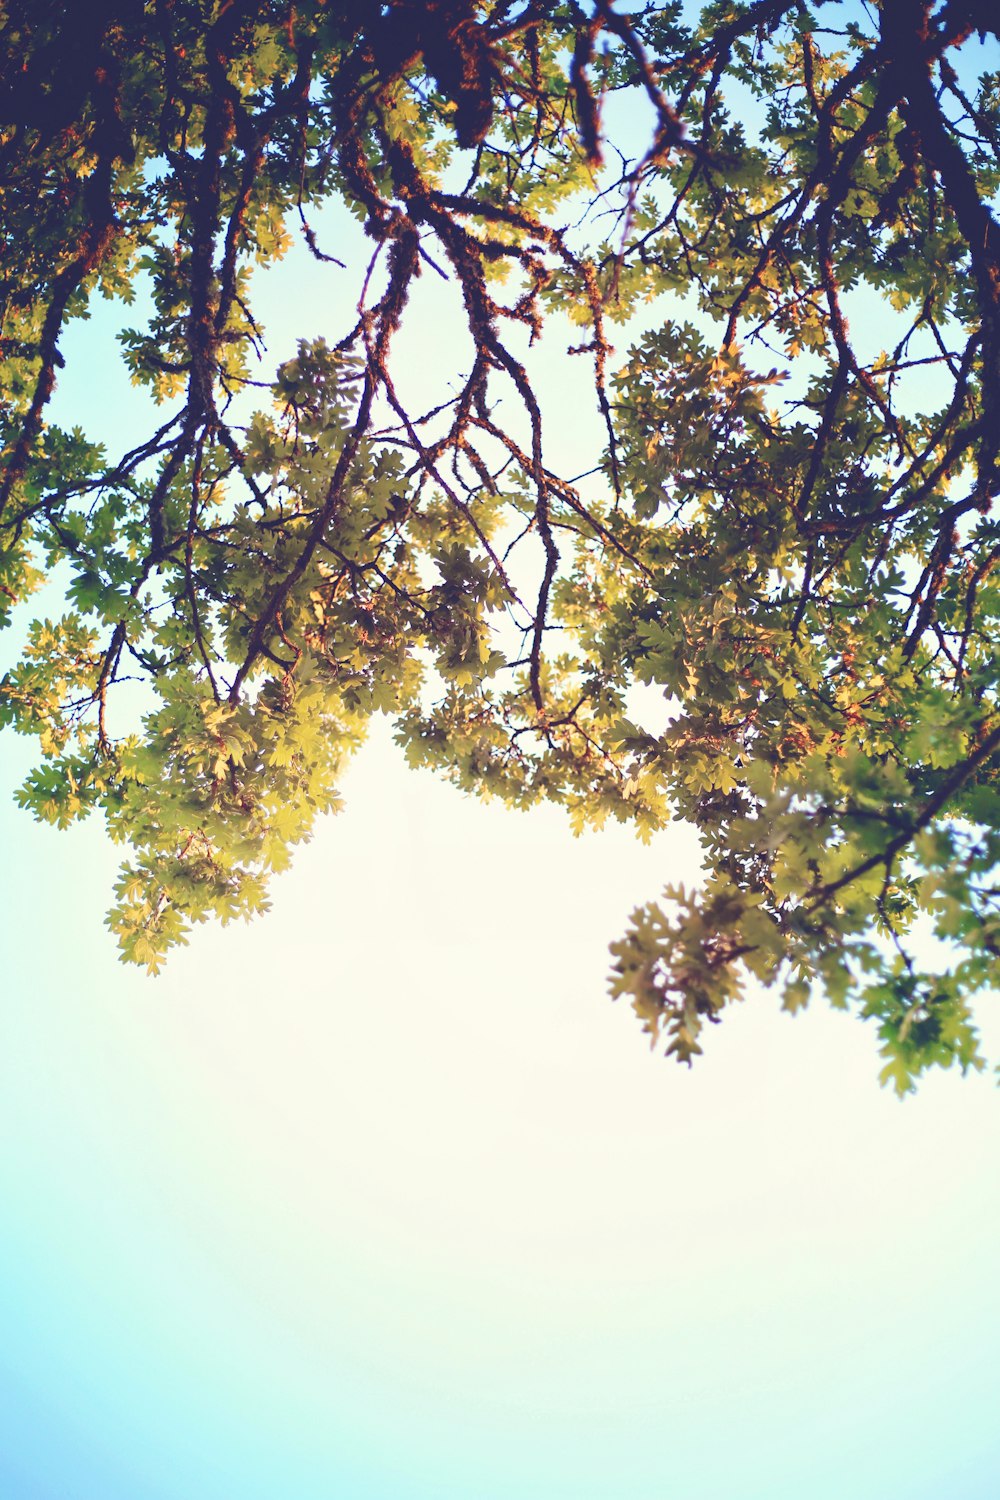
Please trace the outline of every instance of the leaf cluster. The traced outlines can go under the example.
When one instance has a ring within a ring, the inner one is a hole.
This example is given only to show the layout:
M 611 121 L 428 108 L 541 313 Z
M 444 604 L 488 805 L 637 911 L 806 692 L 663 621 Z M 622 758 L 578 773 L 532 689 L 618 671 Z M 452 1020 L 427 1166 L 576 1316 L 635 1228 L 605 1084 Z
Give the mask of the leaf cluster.
M 0 722 L 37 738 L 40 760 L 18 797 L 37 816 L 63 825 L 96 809 L 130 850 L 109 919 L 125 957 L 154 969 L 196 921 L 249 915 L 266 906 L 266 880 L 337 799 L 337 779 L 375 712 L 390 715 L 408 760 L 510 804 L 562 803 L 577 830 L 617 817 L 648 838 L 675 815 L 699 831 L 705 878 L 640 909 L 614 952 L 613 993 L 629 997 L 648 1035 L 685 1063 L 748 982 L 777 986 L 791 1011 L 819 991 L 874 1023 L 888 1081 L 904 1092 L 927 1066 L 981 1067 L 971 1002 L 1000 978 L 1000 737 L 995 640 L 1000 472 L 1000 69 L 974 75 L 969 51 L 1000 38 L 983 5 L 885 0 L 862 13 L 826 0 L 714 0 L 692 21 L 680 5 L 566 0 L 267 0 L 82 6 L 3 0 L 0 75 L 0 625 L 19 618 L 46 580 L 62 604 L 26 624 L 25 647 L 0 684 Z M 265 370 L 254 283 L 299 238 L 318 262 L 346 269 L 314 227 L 331 203 L 355 218 L 368 245 L 357 301 L 334 342 L 311 335 Z M 122 454 L 48 420 L 65 330 L 100 295 L 130 307 L 120 355 L 149 400 L 149 428 Z M 533 375 L 531 344 L 569 329 L 591 370 L 601 472 L 588 488 L 549 461 L 549 394 Z M 466 362 L 421 406 L 407 397 L 393 356 L 418 276 L 444 278 L 468 337 Z

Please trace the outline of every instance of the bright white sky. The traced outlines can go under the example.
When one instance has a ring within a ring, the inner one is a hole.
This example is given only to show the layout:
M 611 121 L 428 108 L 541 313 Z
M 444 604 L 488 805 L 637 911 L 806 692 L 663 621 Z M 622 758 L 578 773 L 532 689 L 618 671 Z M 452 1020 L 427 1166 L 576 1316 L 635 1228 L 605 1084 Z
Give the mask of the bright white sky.
M 998 1097 L 990 1080 L 936 1077 L 905 1105 L 875 1087 L 871 1036 L 849 1018 L 816 1012 L 791 1020 L 757 999 L 713 1033 L 705 1060 L 690 1074 L 647 1052 L 629 1013 L 604 998 L 605 949 L 633 900 L 692 868 L 682 836 L 642 851 L 621 831 L 573 841 L 555 812 L 521 816 L 482 806 L 411 772 L 377 744 L 348 777 L 348 811 L 326 824 L 278 886 L 275 912 L 249 929 L 204 929 L 156 982 L 119 966 L 99 923 L 115 861 L 96 826 L 63 835 L 3 811 L 10 884 L 0 1119 L 0 1166 L 7 1220 L 0 1285 L 0 1473 L 11 1496 L 136 1497 L 481 1497 L 485 1500 L 717 1500 L 993 1498 L 1000 1466 L 996 1417 Z
M 273 914 L 249 928 L 202 929 L 156 982 L 121 966 L 101 924 L 117 859 L 97 824 L 59 835 L 0 802 L 8 879 L 0 1092 L 0 1175 L 7 1220 L 0 1280 L 0 1492 L 22 1500 L 224 1500 L 419 1500 L 939 1500 L 993 1500 L 1000 1487 L 997 1381 L 1000 1098 L 990 1078 L 934 1077 L 905 1105 L 877 1088 L 873 1034 L 821 1008 L 791 1021 L 760 995 L 710 1035 L 702 1064 L 689 1073 L 649 1053 L 630 1012 L 606 1000 L 607 948 L 635 904 L 698 869 L 691 837 L 677 829 L 644 850 L 621 828 L 575 841 L 554 809 L 523 816 L 484 806 L 405 768 L 382 732 L 346 777 L 347 811 L 325 823 L 276 888 Z M 60 384 L 60 415 L 120 430 L 130 400 L 98 320 L 91 363 L 71 364 Z M 304 261 L 295 263 L 264 314 L 276 357 L 323 328 L 323 298 Z M 412 380 L 454 357 L 452 326 L 429 302 L 409 354 Z M 575 442 L 577 362 L 550 353 L 562 444 Z M 5 744 L 5 785 L 12 790 L 28 765 L 26 745 Z

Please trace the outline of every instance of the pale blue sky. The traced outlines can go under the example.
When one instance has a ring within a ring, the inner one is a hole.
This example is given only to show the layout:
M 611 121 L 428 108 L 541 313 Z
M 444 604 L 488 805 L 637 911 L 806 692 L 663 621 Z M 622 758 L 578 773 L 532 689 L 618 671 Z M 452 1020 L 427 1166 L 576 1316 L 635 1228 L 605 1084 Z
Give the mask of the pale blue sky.
M 328 1497 L 663 1500 L 993 1497 L 1000 1474 L 995 1357 L 1000 1316 L 996 1279 L 998 1098 L 991 1080 L 940 1076 L 904 1105 L 877 1089 L 871 1034 L 822 1008 L 792 1021 L 758 999 L 713 1033 L 704 1061 L 690 1074 L 647 1052 L 628 1012 L 603 997 L 604 950 L 632 900 L 690 868 L 690 852 L 670 835 L 643 851 L 622 830 L 573 842 L 553 811 L 524 817 L 481 806 L 398 766 L 390 748 L 376 744 L 348 777 L 348 811 L 326 824 L 278 886 L 275 912 L 249 929 L 204 929 L 156 982 L 119 966 L 99 922 L 115 861 L 95 825 L 63 835 L 2 810 L 10 882 L 0 1118 L 0 1168 L 6 1224 L 0 1285 L 0 1493 L 21 1497 Z

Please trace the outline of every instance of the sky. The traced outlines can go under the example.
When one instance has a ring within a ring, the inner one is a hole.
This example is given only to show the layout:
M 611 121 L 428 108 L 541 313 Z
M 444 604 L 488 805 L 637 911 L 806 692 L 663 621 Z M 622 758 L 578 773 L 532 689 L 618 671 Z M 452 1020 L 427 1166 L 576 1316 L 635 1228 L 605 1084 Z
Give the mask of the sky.
M 4 1500 L 727 1500 L 994 1500 L 1000 1489 L 998 1232 L 1000 1100 L 994 1077 L 936 1076 L 904 1103 L 879 1088 L 872 1030 L 820 1006 L 791 1019 L 760 991 L 708 1036 L 704 1057 L 690 1072 L 650 1052 L 629 1010 L 606 998 L 607 950 L 635 905 L 699 869 L 692 835 L 675 827 L 644 848 L 620 827 L 574 839 L 557 809 L 506 812 L 404 768 L 384 723 L 344 778 L 345 811 L 325 821 L 274 888 L 273 912 L 248 927 L 201 927 L 156 980 L 121 966 L 103 920 L 119 855 L 96 822 L 63 833 L 31 822 L 9 798 L 30 765 L 30 745 L 3 743 L 0 833 L 7 869 L 0 1030 L 0 1497 Z M 124 434 L 132 395 L 109 357 L 106 314 L 81 331 L 60 381 L 61 412 Z M 323 322 L 325 304 L 304 258 L 263 296 L 276 355 Z M 432 354 L 446 368 L 457 338 L 434 299 L 446 292 L 428 276 L 404 354 L 415 382 Z M 564 442 L 583 442 L 570 370 L 555 341 L 547 347 Z M 1000 1058 L 1000 1022 L 983 1007 L 987 1047 Z
M 995 1497 L 1000 1470 L 995 1354 L 1000 1317 L 996 1278 L 998 1098 L 992 1079 L 940 1075 L 903 1104 L 876 1086 L 873 1038 L 859 1023 L 819 1008 L 792 1020 L 761 995 L 725 1020 L 690 1073 L 649 1052 L 629 1012 L 604 997 L 605 950 L 632 902 L 694 866 L 688 841 L 672 833 L 643 850 L 622 829 L 573 841 L 555 810 L 510 815 L 401 768 L 389 743 L 375 743 L 346 778 L 347 810 L 327 822 L 277 885 L 275 911 L 248 928 L 203 928 L 156 981 L 120 966 L 100 922 L 116 861 L 97 824 L 60 834 L 3 805 L 9 883 L 0 1099 L 0 1162 L 5 1224 L 0 1281 L 0 1494 L 42 1500 L 323 1497 L 660 1500 Z

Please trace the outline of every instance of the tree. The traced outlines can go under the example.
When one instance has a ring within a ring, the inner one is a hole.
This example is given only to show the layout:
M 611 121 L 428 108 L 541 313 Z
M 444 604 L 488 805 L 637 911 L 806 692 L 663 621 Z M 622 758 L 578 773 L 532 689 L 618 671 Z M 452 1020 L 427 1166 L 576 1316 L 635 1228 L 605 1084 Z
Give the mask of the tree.
M 17 795 L 36 816 L 63 825 L 98 808 L 130 851 L 109 920 L 125 957 L 154 969 L 193 922 L 263 909 L 266 879 L 335 799 L 336 775 L 375 712 L 391 714 L 407 758 L 487 797 L 564 803 L 577 827 L 616 816 L 647 837 L 673 813 L 696 825 L 704 848 L 705 881 L 638 910 L 614 952 L 613 993 L 628 996 L 652 1040 L 685 1062 L 749 977 L 779 988 L 793 1011 L 816 989 L 877 1023 L 886 1080 L 903 1092 L 930 1063 L 982 1067 L 970 1004 L 1000 977 L 1000 719 L 994 634 L 1000 403 L 1000 73 L 975 73 L 1000 28 L 985 0 L 885 0 L 869 7 L 800 0 L 715 0 L 692 22 L 677 3 L 624 6 L 611 0 L 110 0 L 69 8 L 44 0 L 4 0 L 0 72 L 3 358 L 0 603 L 5 624 L 46 577 L 65 587 L 65 613 L 34 621 L 0 692 L 0 722 L 37 736 L 41 761 Z M 299 233 L 319 262 L 335 258 L 314 225 L 328 201 L 356 217 L 371 245 L 356 311 L 338 342 L 303 341 L 266 381 L 251 285 Z M 132 379 L 150 393 L 149 433 L 124 455 L 46 420 L 65 330 L 99 295 L 135 305 L 139 324 L 120 339 Z M 545 456 L 544 393 L 531 378 L 528 345 L 565 317 L 578 324 L 605 450 L 599 483 L 556 473 Z M 448 278 L 470 347 L 446 400 L 418 411 L 400 395 L 391 353 L 417 275 Z M 141 677 L 147 697 L 139 721 L 116 710 L 121 681 Z M 642 111 L 647 144 L 631 154 L 602 120 L 634 121 Z M 639 683 L 669 712 L 657 725 Z

